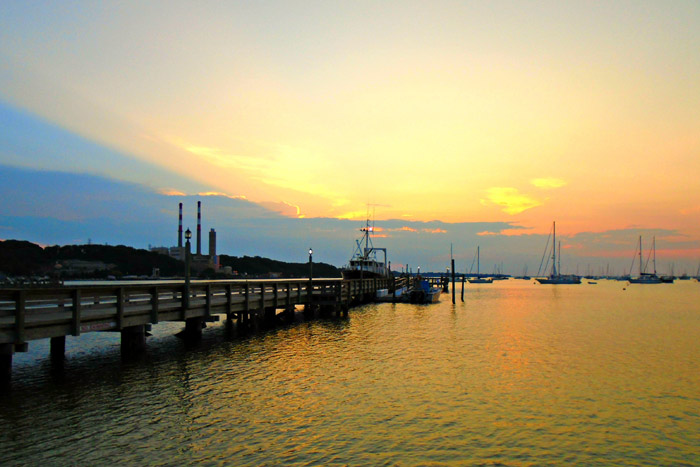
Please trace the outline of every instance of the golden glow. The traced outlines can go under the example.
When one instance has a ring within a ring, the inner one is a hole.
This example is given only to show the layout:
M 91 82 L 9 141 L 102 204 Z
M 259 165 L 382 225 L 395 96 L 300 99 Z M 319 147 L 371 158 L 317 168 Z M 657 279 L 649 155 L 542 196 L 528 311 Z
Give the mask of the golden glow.
M 566 185 L 566 181 L 560 179 L 554 178 L 539 178 L 535 179 L 532 179 L 531 182 L 533 185 L 539 188 L 559 188 Z
M 513 221 L 526 228 L 502 234 L 543 233 L 555 218 L 572 233 L 644 226 L 677 229 L 695 240 L 700 239 L 699 209 L 700 137 L 697 118 L 700 96 L 700 65 L 695 56 L 697 9 L 682 2 L 673 8 L 623 9 L 566 2 L 524 7 L 516 1 L 497 9 L 488 2 L 442 2 L 427 11 L 417 2 L 387 2 L 380 15 L 357 14 L 356 8 L 334 4 L 323 9 L 260 6 L 259 2 L 230 2 L 217 9 L 202 8 L 191 16 L 173 7 L 154 30 L 138 3 L 123 6 L 124 14 L 83 6 L 106 27 L 69 23 L 78 30 L 73 35 L 63 35 L 28 16 L 28 28 L 12 28 L 21 38 L 0 43 L 0 57 L 12 73 L 5 73 L 0 97 L 94 141 L 205 184 L 214 193 L 233 193 L 289 216 L 365 219 L 367 203 L 384 203 L 373 217 L 423 221 L 468 222 Z M 278 8 L 296 20 L 280 22 Z M 649 24 L 641 36 L 634 25 Z M 172 187 L 166 194 L 182 193 L 183 187 Z
M 172 189 L 162 189 L 158 191 L 160 192 L 159 193 L 164 195 L 167 196 L 186 196 L 186 194 L 178 190 Z
M 510 214 L 518 214 L 524 211 L 541 205 L 542 203 L 527 195 L 520 193 L 516 188 L 508 187 L 493 187 L 488 189 L 487 194 L 487 200 L 494 204 L 502 207 L 503 212 Z

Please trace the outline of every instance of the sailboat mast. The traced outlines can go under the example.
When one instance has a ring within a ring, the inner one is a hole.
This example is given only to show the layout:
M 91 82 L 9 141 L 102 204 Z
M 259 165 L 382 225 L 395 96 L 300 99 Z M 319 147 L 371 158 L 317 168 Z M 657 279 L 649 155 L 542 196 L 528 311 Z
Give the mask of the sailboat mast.
M 640 234 L 639 239 L 639 270 L 640 278 L 642 275 L 642 238 Z
M 561 273 L 561 241 L 559 241 L 558 246 L 558 263 L 557 268 L 559 272 L 560 275 Z
M 655 236 L 653 236 L 653 246 L 652 244 L 653 252 L 653 270 L 655 276 L 656 274 L 656 257 L 655 240 Z
M 365 234 L 365 243 L 364 256 L 367 257 L 369 252 L 369 231 L 370 227 L 369 222 L 369 217 L 366 221 Z
M 478 245 L 477 250 L 477 277 L 479 277 L 479 273 L 480 255 L 480 248 Z
M 557 274 L 556 257 L 556 231 L 555 222 L 553 222 L 553 233 L 552 254 L 552 276 L 556 276 Z

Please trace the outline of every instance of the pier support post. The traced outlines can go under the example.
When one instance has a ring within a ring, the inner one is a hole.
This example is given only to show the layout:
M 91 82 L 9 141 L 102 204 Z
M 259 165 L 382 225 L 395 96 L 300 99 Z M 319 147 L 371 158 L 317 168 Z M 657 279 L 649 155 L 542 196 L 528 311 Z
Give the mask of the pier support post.
M 307 303 L 304 308 L 303 314 L 305 319 L 313 319 L 315 316 L 315 308 L 314 304 L 310 303 Z
M 14 351 L 14 345 L 10 343 L 6 344 L 0 344 L 0 386 L 9 383 L 11 379 L 12 369 L 12 358 Z
M 263 320 L 265 328 L 275 328 L 277 319 L 276 316 L 276 307 L 266 307 L 264 310 Z
M 50 338 L 50 354 L 51 362 L 55 364 L 62 364 L 64 360 L 65 352 L 66 336 L 58 336 Z
M 145 330 L 145 325 L 139 325 L 137 326 L 132 326 L 126 327 L 121 330 L 121 351 L 123 357 L 132 357 L 144 352 L 146 347 Z
M 185 320 L 185 328 L 183 333 L 183 337 L 188 340 L 197 340 L 201 339 L 203 324 L 203 317 L 195 317 L 193 318 L 189 318 Z

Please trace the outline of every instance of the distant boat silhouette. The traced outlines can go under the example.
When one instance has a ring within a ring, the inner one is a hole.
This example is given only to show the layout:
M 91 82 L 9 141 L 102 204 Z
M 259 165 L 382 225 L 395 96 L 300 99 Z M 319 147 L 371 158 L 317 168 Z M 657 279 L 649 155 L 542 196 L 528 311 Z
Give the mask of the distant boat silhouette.
M 541 284 L 580 284 L 581 282 L 580 277 L 573 275 L 561 275 L 558 270 L 557 265 L 556 238 L 556 229 L 555 222 L 553 222 L 552 249 L 552 267 L 549 276 L 536 278 L 535 280 Z
M 639 276 L 629 278 L 629 283 L 640 284 L 655 284 L 662 283 L 662 279 L 657 276 L 656 269 L 655 242 L 655 237 L 653 237 L 652 247 L 653 259 L 653 273 L 646 273 L 646 268 L 643 264 L 642 251 L 642 237 L 640 234 L 639 239 L 638 251 L 639 257 Z M 631 277 L 631 270 L 630 275 Z
M 470 277 L 470 278 L 466 280 L 470 283 L 492 283 L 494 279 L 490 278 L 482 278 L 480 275 L 479 269 L 480 261 L 480 248 L 481 247 L 477 246 L 477 268 L 476 277 Z

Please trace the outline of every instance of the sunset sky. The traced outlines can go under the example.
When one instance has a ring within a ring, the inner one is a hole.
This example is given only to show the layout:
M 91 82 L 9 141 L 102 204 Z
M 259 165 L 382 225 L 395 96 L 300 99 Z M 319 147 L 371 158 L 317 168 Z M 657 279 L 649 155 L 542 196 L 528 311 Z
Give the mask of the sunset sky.
M 630 265 L 637 235 L 656 236 L 659 258 L 694 273 L 700 258 L 700 11 L 699 1 L 403 1 L 389 2 L 268 1 L 250 2 L 1 2 L 0 11 L 0 170 L 36 175 L 45 172 L 90 176 L 153 193 L 173 212 L 181 199 L 192 201 L 202 192 L 234 203 L 232 210 L 254 205 L 275 214 L 262 224 L 240 211 L 252 235 L 231 242 L 231 248 L 245 248 L 256 228 L 293 229 L 301 244 L 324 242 L 312 225 L 343 226 L 351 243 L 359 223 L 370 210 L 378 226 L 387 223 L 380 242 L 407 255 L 395 263 L 419 262 L 440 269 L 451 242 L 469 262 L 478 243 L 500 242 L 500 261 L 517 274 L 526 263 L 535 268 L 554 219 L 566 250 L 581 263 Z M 58 219 L 40 195 L 34 200 L 18 186 L 0 210 L 0 238 L 24 238 L 45 243 L 85 239 L 91 235 L 52 238 L 51 221 Z M 285 238 L 281 235 L 259 246 L 258 255 L 292 259 L 284 253 Z M 411 242 L 424 245 L 424 255 L 399 242 L 410 229 L 423 233 Z M 224 219 L 209 218 L 219 231 L 237 228 Z M 326 260 L 340 266 L 349 253 L 344 249 Z M 47 223 L 23 223 L 28 212 Z M 55 185 L 54 191 L 76 191 L 75 185 Z M 171 225 L 162 241 L 173 243 Z M 104 234 L 103 242 L 124 241 Z M 142 239 L 138 246 L 161 241 Z

